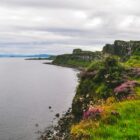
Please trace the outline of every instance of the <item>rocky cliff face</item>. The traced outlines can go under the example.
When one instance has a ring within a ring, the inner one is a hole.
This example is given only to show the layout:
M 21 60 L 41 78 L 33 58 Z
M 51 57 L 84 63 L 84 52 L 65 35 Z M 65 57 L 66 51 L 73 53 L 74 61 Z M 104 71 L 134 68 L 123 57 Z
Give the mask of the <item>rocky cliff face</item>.
M 125 41 L 117 40 L 113 43 L 115 44 L 106 44 L 103 48 L 103 52 L 104 54 L 108 54 L 117 55 L 121 57 L 130 56 L 139 50 L 140 50 L 140 41 Z
M 101 52 L 98 51 L 94 52 L 88 51 L 84 51 L 80 49 L 74 49 L 72 54 L 76 59 L 80 59 L 85 61 L 98 60 L 102 58 Z

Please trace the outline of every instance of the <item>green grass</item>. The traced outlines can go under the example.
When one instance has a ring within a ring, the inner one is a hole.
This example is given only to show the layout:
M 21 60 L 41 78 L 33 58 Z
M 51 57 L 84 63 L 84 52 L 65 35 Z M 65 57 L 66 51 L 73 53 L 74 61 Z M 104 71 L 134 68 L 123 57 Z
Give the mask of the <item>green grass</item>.
M 132 56 L 131 56 L 129 60 L 125 63 L 126 66 L 131 67 L 140 67 L 140 56 L 136 55 Z
M 87 105 L 88 107 L 89 103 L 87 100 L 91 101 L 95 101 L 95 99 L 99 100 L 100 99 L 106 99 L 110 96 L 110 101 L 114 101 L 112 102 L 114 103 L 108 104 L 104 102 L 102 106 L 104 109 L 103 114 L 102 112 L 101 117 L 99 120 L 95 120 L 89 119 L 81 120 L 78 124 L 74 124 L 71 128 L 71 133 L 72 137 L 71 140 L 140 140 L 140 87 L 139 85 L 135 87 L 135 94 L 134 98 L 123 99 L 122 102 L 117 102 L 120 100 L 116 100 L 116 99 L 112 94 L 113 89 L 120 83 L 124 81 L 123 76 L 127 75 L 127 68 L 140 68 L 140 57 L 139 53 L 137 53 L 130 57 L 128 61 L 120 63 L 117 58 L 113 57 L 109 57 L 102 61 L 93 61 L 87 68 L 87 72 L 96 72 L 96 76 L 88 76 L 81 79 L 79 86 L 77 90 L 76 98 L 80 98 L 80 96 L 85 99 L 82 104 L 78 102 L 74 101 L 73 109 L 76 117 L 79 116 L 75 112 L 79 112 L 81 111 L 81 115 L 83 111 L 82 107 Z M 128 74 L 128 80 L 135 80 L 139 82 L 140 82 L 140 77 L 135 78 L 137 77 L 129 76 Z M 114 111 L 118 113 L 118 115 L 112 115 L 111 112 Z M 83 95 L 89 95 L 89 99 Z M 111 98 L 112 96 L 115 98 Z M 76 111 L 75 111 L 75 107 L 76 107 Z
M 86 61 L 78 60 L 80 61 L 74 60 L 68 60 L 66 64 L 67 66 L 74 67 L 84 67 L 84 68 L 88 66 L 91 62 L 90 61 Z
M 85 68 L 90 65 L 92 61 L 96 60 L 100 60 L 102 57 L 102 53 L 100 52 L 83 51 L 80 49 L 75 49 L 72 54 L 64 54 L 56 56 L 56 57 L 52 63 L 52 64 L 64 66 L 69 67 L 81 68 Z
M 140 102 L 139 100 L 135 101 L 133 100 L 131 101 L 127 101 L 115 104 L 108 110 L 107 109 L 107 114 L 103 116 L 103 118 L 98 122 L 97 120 L 97 122 L 90 120 L 83 121 L 80 123 L 72 127 L 72 133 L 78 140 L 78 137 L 82 136 L 82 139 L 85 140 L 140 140 Z M 118 110 L 116 111 L 119 112 L 120 116 L 121 117 L 116 117 L 110 114 L 110 113 L 112 109 Z M 88 135 L 88 139 L 87 137 Z
M 57 56 L 56 58 L 52 63 L 57 65 L 69 67 L 80 68 L 85 68 L 90 65 L 91 61 L 87 61 L 80 59 L 74 58 L 73 55 L 64 55 L 60 56 Z
M 136 87 L 135 90 L 136 96 L 137 94 L 140 98 L 140 87 Z

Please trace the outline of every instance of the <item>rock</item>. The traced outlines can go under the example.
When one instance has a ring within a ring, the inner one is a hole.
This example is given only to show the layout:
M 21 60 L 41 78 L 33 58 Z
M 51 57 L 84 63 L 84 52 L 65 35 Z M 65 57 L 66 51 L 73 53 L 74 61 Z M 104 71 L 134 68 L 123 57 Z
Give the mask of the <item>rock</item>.
M 127 41 L 117 40 L 113 43 L 115 44 L 106 44 L 103 48 L 103 53 L 106 54 L 118 55 L 119 56 L 126 59 L 128 55 L 128 57 L 130 56 L 137 51 L 140 47 L 140 41 Z
M 34 125 L 37 127 L 39 127 L 39 124 L 37 123 Z
M 60 116 L 60 114 L 58 113 L 55 115 L 58 119 Z
M 49 110 L 50 109 L 53 107 L 49 106 Z

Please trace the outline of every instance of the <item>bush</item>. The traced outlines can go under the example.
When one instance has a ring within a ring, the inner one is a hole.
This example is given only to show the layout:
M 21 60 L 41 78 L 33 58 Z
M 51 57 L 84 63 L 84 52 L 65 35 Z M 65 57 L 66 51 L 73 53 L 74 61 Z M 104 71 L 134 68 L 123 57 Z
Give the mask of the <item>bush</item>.
M 98 119 L 103 111 L 104 110 L 100 107 L 91 107 L 86 111 L 84 111 L 83 115 L 83 119 L 93 118 L 94 119 Z
M 119 64 L 117 59 L 114 57 L 109 57 L 102 61 L 97 61 L 92 63 L 87 70 L 82 74 L 80 83 L 77 89 L 77 92 L 74 101 L 72 105 L 73 115 L 76 116 L 78 115 L 80 118 L 80 116 L 83 112 L 82 108 L 83 109 L 87 109 L 88 105 L 89 105 L 90 101 L 93 101 L 95 103 L 100 99 L 106 100 L 109 97 L 113 96 L 112 91 L 113 93 L 114 88 L 124 82 L 124 78 L 123 77 L 125 72 L 125 68 L 124 68 Z M 76 99 L 80 98 L 81 96 L 83 99 L 82 103 L 78 100 Z M 75 106 L 79 107 L 77 108 L 79 109 L 75 109 Z M 87 99 L 86 95 L 90 95 L 89 96 Z
M 133 94 L 134 92 L 134 88 L 138 83 L 135 81 L 128 81 L 120 85 L 114 89 L 115 96 L 119 98 L 119 99 L 125 97 L 126 97 L 130 94 Z

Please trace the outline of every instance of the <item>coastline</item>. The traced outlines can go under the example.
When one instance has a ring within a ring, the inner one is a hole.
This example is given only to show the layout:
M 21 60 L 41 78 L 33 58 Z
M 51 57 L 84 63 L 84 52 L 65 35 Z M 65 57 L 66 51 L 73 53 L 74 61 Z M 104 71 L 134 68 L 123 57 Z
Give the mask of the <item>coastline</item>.
M 51 62 L 44 62 L 43 64 L 53 65 L 67 68 L 71 68 L 79 71 L 83 71 L 85 69 L 81 67 L 77 67 L 75 66 L 76 67 L 72 66 L 66 65 L 55 64 Z
M 57 123 L 54 124 L 48 127 L 42 132 L 40 132 L 41 136 L 40 134 L 39 140 L 43 140 L 50 139 L 50 140 L 55 139 L 53 140 L 61 139 L 63 140 L 64 135 L 67 138 L 65 139 L 69 139 L 70 127 L 74 122 L 74 118 L 72 112 L 72 105 L 73 101 L 72 99 L 71 106 L 67 109 L 68 110 L 62 113 L 64 114 L 61 114 L 61 117 L 59 113 L 57 113 L 54 117 L 56 120 L 57 118 Z M 80 68 L 69 66 L 63 65 L 53 64 L 52 61 L 50 62 L 45 62 L 41 64 L 43 64 L 52 65 L 66 68 L 70 68 L 75 70 L 79 72 L 78 73 L 77 78 L 80 72 L 81 73 L 84 69 L 85 68 Z M 74 99 L 76 95 L 76 88 L 75 90 L 75 94 L 73 98 Z M 79 86 L 79 81 L 78 84 Z
M 63 55 L 55 58 L 58 60 L 53 63 L 44 63 L 47 64 L 54 65 L 64 67 L 73 68 L 78 70 L 83 71 L 80 76 L 79 84 L 76 90 L 76 93 L 73 99 L 72 104 L 72 108 L 67 111 L 59 120 L 57 126 L 53 126 L 51 130 L 49 129 L 41 136 L 41 140 L 48 140 L 46 139 L 55 140 L 59 139 L 66 140 L 82 140 L 80 139 L 90 140 L 95 137 L 97 140 L 101 138 L 104 140 L 108 137 L 116 138 L 116 136 L 112 134 L 112 129 L 116 133 L 116 127 L 122 128 L 121 121 L 126 121 L 128 119 L 130 122 L 130 124 L 134 122 L 132 118 L 135 117 L 138 121 L 138 115 L 140 111 L 138 107 L 140 104 L 139 96 L 140 88 L 140 69 L 138 68 L 140 60 L 138 50 L 137 53 L 132 54 L 131 53 L 132 57 L 128 57 L 128 60 L 122 62 L 121 59 L 113 55 L 108 55 L 101 60 L 92 62 L 91 65 L 85 68 L 78 67 L 80 65 L 79 61 L 77 67 L 70 66 L 71 61 L 66 61 L 64 65 L 63 61 L 67 56 Z M 131 127 L 128 127 L 127 130 L 128 132 L 130 128 L 132 132 L 132 138 L 134 135 L 137 139 L 139 135 L 135 135 L 135 130 Z M 135 113 L 128 111 L 128 107 L 132 105 L 132 110 L 136 108 L 138 111 Z M 121 135 L 124 139 L 125 135 L 120 130 L 117 137 L 117 138 Z M 101 126 L 108 127 L 108 125 L 111 125 L 111 130 L 109 127 L 109 132 Z M 127 118 L 128 113 L 131 117 Z M 125 118 L 121 120 L 121 116 Z M 92 131 L 88 130 L 92 127 Z M 71 62 L 76 62 L 76 58 L 75 60 Z M 129 131 L 127 134 L 129 138 Z M 71 60 L 68 57 L 67 60 Z M 133 71 L 131 70 L 134 66 Z M 122 54 L 122 59 L 124 57 Z M 139 128 L 139 125 L 136 126 Z M 127 57 L 127 51 L 126 54 Z

